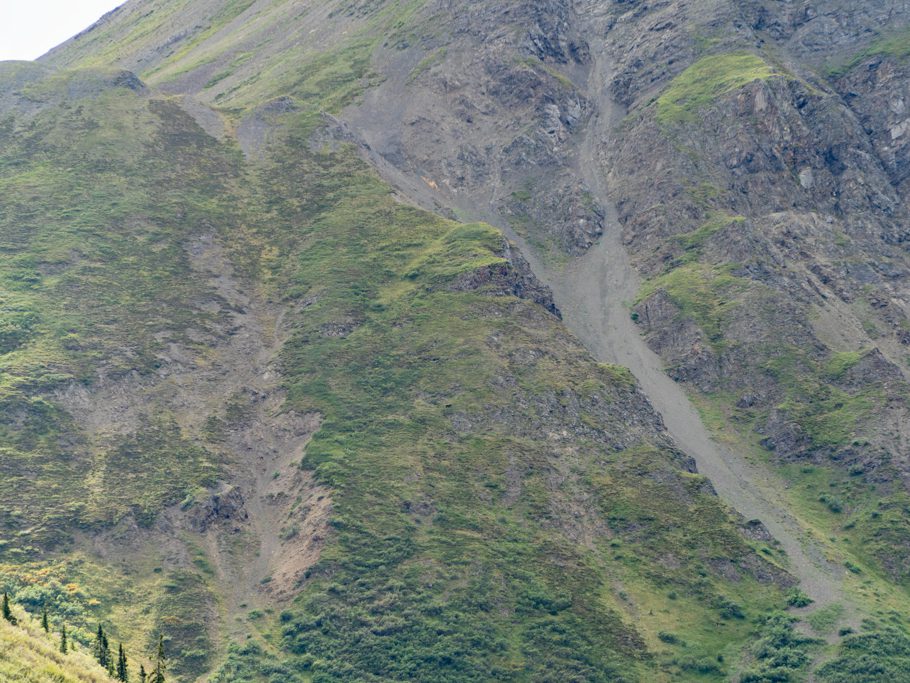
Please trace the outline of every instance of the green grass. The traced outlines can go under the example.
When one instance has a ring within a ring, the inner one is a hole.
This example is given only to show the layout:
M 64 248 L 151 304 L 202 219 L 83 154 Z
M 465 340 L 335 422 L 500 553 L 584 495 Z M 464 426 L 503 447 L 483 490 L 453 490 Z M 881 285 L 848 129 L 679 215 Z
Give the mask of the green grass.
M 776 74 L 775 69 L 760 57 L 752 53 L 741 52 L 707 56 L 700 59 L 676 77 L 657 99 L 656 120 L 663 125 L 694 121 L 697 113 L 728 93 L 735 91 L 756 80 L 767 80 Z
M 47 105 L 25 133 L 12 122 L 4 127 L 0 182 L 9 211 L 0 222 L 2 321 L 3 476 L 5 583 L 33 613 L 46 601 L 70 615 L 76 634 L 102 619 L 136 651 L 145 652 L 158 631 L 165 634 L 175 677 L 186 681 L 214 667 L 222 680 L 358 680 L 368 673 L 424 680 L 540 679 L 556 672 L 577 680 L 636 680 L 657 666 L 719 681 L 730 665 L 705 660 L 720 648 L 734 661 L 760 617 L 784 604 L 776 586 L 758 583 L 747 563 L 738 582 L 729 582 L 713 563 L 730 554 L 748 558 L 752 551 L 699 477 L 692 477 L 651 428 L 630 428 L 628 418 L 647 410 L 627 369 L 595 364 L 555 317 L 536 304 L 510 296 L 502 234 L 488 225 L 455 223 L 397 203 L 389 189 L 348 148 L 312 150 L 309 141 L 318 108 L 350 97 L 359 82 L 347 75 L 357 50 L 309 74 L 296 113 L 284 114 L 287 131 L 259 166 L 243 166 L 239 151 L 206 138 L 173 103 L 111 87 L 108 73 L 63 74 L 31 89 Z M 143 546 L 105 568 L 90 560 L 56 566 L 45 558 L 50 550 L 76 561 L 75 532 L 89 536 L 132 524 L 152 528 L 165 506 L 190 504 L 231 467 L 218 436 L 231 421 L 245 419 L 229 400 L 197 435 L 161 404 L 130 433 L 87 434 L 58 404 L 55 392 L 76 383 L 93 389 L 99 371 L 140 384 L 155 379 L 165 338 L 198 349 L 188 331 L 224 322 L 195 303 L 211 291 L 205 277 L 191 268 L 185 248 L 201 232 L 215 232 L 226 246 L 239 276 L 264 296 L 287 305 L 291 335 L 280 358 L 291 410 L 321 413 L 322 425 L 303 461 L 333 493 L 334 509 L 329 542 L 297 599 L 282 612 L 243 622 L 254 638 L 230 645 L 213 626 L 223 588 L 203 543 L 186 538 L 187 564 L 175 567 L 157 547 Z M 631 611 L 672 590 L 678 594 L 645 629 L 629 618 Z M 683 652 L 670 652 L 655 634 L 690 623 L 697 614 Z M 85 97 L 58 107 L 55 92 L 77 86 Z M 346 321 L 350 332 L 340 338 L 323 332 L 337 321 Z M 628 584 L 631 603 L 615 597 L 616 581 Z M 677 568 L 659 565 L 670 553 Z
M 737 306 L 737 295 L 749 287 L 749 282 L 731 274 L 732 266 L 712 266 L 697 262 L 688 262 L 645 282 L 638 294 L 637 302 L 644 301 L 659 291 L 665 292 L 680 310 L 681 314 L 694 320 L 704 331 L 711 342 L 718 345 L 722 340 L 727 317 L 731 308 Z
M 838 352 L 833 354 L 827 363 L 825 369 L 826 374 L 833 380 L 841 379 L 847 372 L 858 364 L 865 356 L 867 352 L 857 351 L 850 352 Z
M 776 320 L 775 294 L 753 283 L 717 280 L 733 267 L 718 261 L 718 250 L 709 238 L 723 229 L 724 219 L 713 221 L 710 213 L 701 227 L 676 239 L 684 251 L 667 272 L 645 283 L 639 301 L 664 290 L 679 308 L 683 317 L 702 327 L 720 357 L 737 367 L 736 377 L 722 378 L 714 392 L 697 396 L 706 423 L 723 439 L 749 451 L 782 477 L 788 506 L 831 561 L 847 570 L 845 585 L 849 600 L 877 622 L 865 629 L 864 642 L 873 643 L 891 628 L 903 633 L 909 601 L 907 568 L 910 549 L 910 526 L 907 522 L 907 497 L 894 482 L 898 476 L 886 457 L 871 467 L 863 455 L 869 447 L 869 431 L 876 428 L 876 416 L 893 391 L 883 382 L 856 382 L 851 371 L 867 359 L 869 351 L 827 352 L 777 341 L 771 337 L 757 344 L 739 337 L 736 344 L 730 344 L 731 322 L 739 318 L 727 314 L 748 306 L 757 320 Z M 799 436 L 794 451 L 768 452 L 763 446 L 772 412 L 778 410 Z M 834 681 L 850 680 L 868 659 L 856 647 L 830 648 L 825 652 L 839 662 L 824 669 Z M 843 624 L 848 611 L 837 605 L 811 612 L 807 620 L 817 634 L 830 636 Z M 771 402 L 737 406 L 750 389 L 738 380 L 755 372 L 756 384 L 772 394 Z M 888 653 L 879 670 L 892 672 L 897 664 L 890 663 Z M 885 680 L 874 676 L 862 680 Z
M 723 230 L 732 224 L 740 223 L 746 220 L 744 216 L 732 215 L 721 212 L 715 212 L 710 215 L 708 220 L 696 229 L 696 230 L 678 235 L 674 238 L 685 250 L 697 253 L 711 237 Z
M 740 683 L 764 683 L 768 681 L 782 681 L 801 680 L 806 672 L 812 659 L 812 652 L 821 642 L 799 635 L 794 628 L 795 618 L 788 615 L 771 615 L 764 620 L 758 633 L 758 637 L 750 652 L 752 663 L 739 679 Z
M 44 637 L 34 626 L 44 608 L 48 610 L 52 645 L 57 647 L 60 628 L 65 624 L 72 652 L 90 653 L 98 624 L 102 623 L 113 644 L 124 643 L 133 673 L 137 673 L 141 661 L 148 668 L 149 656 L 154 653 L 153 622 L 160 612 L 153 602 L 159 592 L 153 581 L 135 574 L 125 575 L 120 566 L 73 551 L 61 559 L 21 563 L 5 562 L 0 565 L 0 588 L 10 593 L 21 622 L 32 625 L 30 630 Z M 79 671 L 80 656 L 72 659 L 72 653 L 63 666 L 64 671 Z M 180 669 L 179 649 L 172 648 L 172 653 L 178 655 L 171 663 Z M 169 645 L 179 645 L 178 638 L 169 638 Z M 151 556 L 155 550 L 147 548 L 142 551 Z
M 735 654 L 749 636 L 751 619 L 782 603 L 774 586 L 758 586 L 745 566 L 742 585 L 729 585 L 702 558 L 725 555 L 733 546 L 750 552 L 699 478 L 683 474 L 670 453 L 644 443 L 608 458 L 609 480 L 581 477 L 603 453 L 608 433 L 625 430 L 621 419 L 596 406 L 624 405 L 635 386 L 626 370 L 592 365 L 551 316 L 533 304 L 495 295 L 496 283 L 463 288 L 464 276 L 502 265 L 500 234 L 488 226 L 455 224 L 403 206 L 347 150 L 310 152 L 303 137 L 293 133 L 282 144 L 296 153 L 276 155 L 260 172 L 263 208 L 252 211 L 248 241 L 235 245 L 242 271 L 268 282 L 290 302 L 310 301 L 286 347 L 283 364 L 292 408 L 322 413 L 324 425 L 307 449 L 304 465 L 335 493 L 334 537 L 296 603 L 281 616 L 282 645 L 314 680 L 356 680 L 366 670 L 385 677 L 441 680 L 537 679 L 555 670 L 587 680 L 636 680 L 646 663 L 646 646 L 609 590 L 613 574 L 639 586 L 642 598 L 671 584 L 684 597 L 668 609 L 678 619 L 697 600 L 711 606 L 699 618 L 718 618 L 735 601 L 747 615 L 722 633 L 707 627 L 691 638 L 692 653 L 704 658 L 720 641 Z M 516 400 L 534 415 L 538 405 L 578 406 L 573 446 L 565 465 L 580 473 L 555 489 L 545 476 L 549 449 L 531 425 L 550 418 L 510 416 Z M 553 508 L 595 494 L 614 531 L 629 550 L 619 559 L 603 538 L 588 552 L 557 531 L 567 520 Z M 242 659 L 261 656 L 248 648 L 233 651 L 221 675 L 253 676 Z M 685 571 L 657 572 L 647 558 L 663 556 L 674 552 Z M 279 244 L 297 266 L 275 271 L 268 244 Z M 684 487 L 642 488 L 656 467 Z M 325 337 L 324 326 L 340 319 L 356 321 L 346 337 Z M 698 536 L 680 533 L 693 514 L 686 501 L 699 502 Z M 517 483 L 507 476 L 510 461 L 524 463 Z M 726 668 L 716 662 L 705 680 L 716 680 Z M 544 353 L 533 365 L 519 360 L 528 353 Z M 659 516 L 649 509 L 656 498 L 665 502 Z M 421 501 L 430 503 L 423 513 L 412 512 Z
M 787 397 L 777 406 L 798 422 L 813 444 L 820 449 L 845 446 L 858 437 L 861 425 L 871 414 L 880 396 L 880 388 L 866 387 L 859 391 L 851 393 L 830 383 L 830 378 L 839 377 L 860 360 L 862 354 L 833 354 L 827 362 L 819 363 L 807 355 L 801 348 L 780 348 L 765 365 L 765 370 L 780 383 Z
M 851 574 L 846 583 L 848 594 L 866 613 L 899 626 L 904 624 L 904 619 L 893 622 L 893 615 L 905 613 L 910 603 L 910 594 L 907 590 L 910 544 L 910 529 L 906 515 L 910 505 L 906 496 L 859 469 L 839 467 L 836 460 L 818 458 L 816 464 L 801 462 L 781 463 L 761 447 L 756 429 L 763 424 L 764 415 L 751 415 L 748 409 L 730 409 L 730 397 L 713 396 L 703 402 L 707 405 L 702 415 L 718 415 L 708 422 L 723 439 L 751 447 L 755 457 L 772 467 L 777 466 L 782 486 L 787 492 L 787 504 L 832 562 L 851 568 Z M 830 630 L 829 621 L 836 619 L 841 608 L 834 605 L 809 616 L 810 623 L 822 630 Z
M 843 605 L 837 604 L 833 604 L 817 610 L 808 616 L 807 619 L 814 632 L 822 637 L 832 633 L 844 613 L 844 609 Z
M 0 620 L 0 680 L 22 683 L 109 683 L 113 681 L 91 656 L 88 648 L 74 640 L 73 645 L 75 650 L 63 655 L 59 649 L 59 634 L 55 631 L 45 635 L 38 622 L 19 610 L 13 609 L 18 625 L 13 625 L 4 620 Z
M 398 0 L 373 7 L 369 14 L 369 18 L 355 30 L 338 35 L 330 48 L 323 51 L 313 50 L 308 40 L 294 41 L 264 62 L 248 52 L 236 54 L 236 36 L 229 36 L 217 42 L 207 41 L 207 35 L 196 36 L 182 58 L 169 58 L 149 75 L 153 83 L 165 83 L 218 59 L 230 59 L 230 67 L 217 73 L 209 82 L 215 102 L 218 106 L 232 113 L 248 110 L 275 98 L 291 96 L 314 119 L 324 112 L 335 114 L 352 102 L 370 85 L 378 81 L 370 66 L 373 52 L 382 45 L 403 41 L 402 36 L 412 30 L 424 0 Z M 280 20 L 282 6 L 277 4 L 261 12 L 256 24 L 258 30 Z M 265 31 L 256 34 L 263 48 L 271 42 L 273 32 Z
M 838 78 L 844 76 L 866 59 L 881 55 L 904 61 L 910 54 L 910 32 L 903 31 L 888 35 L 884 35 L 875 40 L 865 48 L 846 60 L 829 64 L 826 69 L 829 78 Z
M 410 85 L 435 66 L 443 62 L 447 53 L 447 48 L 439 48 L 426 56 L 417 64 L 408 76 L 407 81 Z
M 529 57 L 523 59 L 518 62 L 536 71 L 543 71 L 558 82 L 561 86 L 567 90 L 574 90 L 575 86 L 569 77 L 559 71 L 550 65 L 534 57 Z
M 107 443 L 90 443 L 76 433 L 71 419 L 46 394 L 74 382 L 90 383 L 101 366 L 109 376 L 150 375 L 161 364 L 157 357 L 162 347 L 158 333 L 211 322 L 211 315 L 185 305 L 201 287 L 191 272 L 182 243 L 202 221 L 218 221 L 222 211 L 211 198 L 234 157 L 218 152 L 211 141 L 187 126 L 186 117 L 165 100 L 148 104 L 131 91 L 106 86 L 106 74 L 63 75 L 34 87 L 36 93 L 59 87 L 83 87 L 88 95 L 72 111 L 51 108 L 33 121 L 29 136 L 10 128 L 4 135 L 0 182 L 8 210 L 0 221 L 0 301 L 4 346 L 0 359 L 0 400 L 4 407 L 0 425 L 4 456 L 1 468 L 8 486 L 4 505 L 11 513 L 0 532 L 0 538 L 11 541 L 20 529 L 29 529 L 30 540 L 63 541 L 68 523 L 113 522 L 131 509 L 149 521 L 165 500 L 178 501 L 189 487 L 213 480 L 219 466 L 211 454 L 184 439 L 170 415 L 161 414 L 134 439 L 111 438 Z M 81 130 L 76 143 L 67 131 Z
M 886 628 L 878 632 L 872 632 L 851 636 L 846 639 L 837 659 L 824 665 L 819 671 L 817 678 L 824 683 L 884 683 L 904 680 L 910 668 L 910 638 L 904 629 Z

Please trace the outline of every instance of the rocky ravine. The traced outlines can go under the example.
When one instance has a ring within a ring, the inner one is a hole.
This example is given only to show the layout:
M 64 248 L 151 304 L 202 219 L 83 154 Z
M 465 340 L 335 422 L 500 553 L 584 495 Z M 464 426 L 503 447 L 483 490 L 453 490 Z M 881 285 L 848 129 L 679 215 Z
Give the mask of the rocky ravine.
M 745 517 L 761 519 L 786 550 L 794 572 L 817 607 L 851 603 L 844 587 L 845 568 L 829 560 L 830 548 L 791 512 L 782 479 L 739 449 L 712 439 L 681 385 L 669 378 L 664 364 L 673 363 L 675 377 L 702 388 L 699 379 L 715 367 L 702 336 L 679 331 L 684 319 L 676 308 L 660 324 L 666 339 L 680 339 L 686 358 L 678 358 L 674 347 L 661 346 L 656 330 L 633 323 L 628 306 L 639 297 L 641 278 L 659 272 L 660 240 L 646 221 L 676 230 L 692 221 L 681 190 L 676 158 L 688 158 L 671 141 L 656 147 L 662 132 L 638 123 L 642 114 L 628 111 L 644 105 L 698 55 L 698 31 L 714 32 L 714 51 L 736 50 L 763 36 L 789 42 L 796 57 L 817 63 L 831 58 L 836 46 L 817 41 L 834 15 L 850 18 L 836 41 L 846 51 L 857 44 L 857 26 L 874 19 L 835 3 L 824 12 L 799 18 L 786 14 L 791 27 L 783 32 L 771 17 L 778 11 L 718 2 L 696 9 L 680 2 L 625 10 L 600 3 L 553 2 L 542 6 L 516 8 L 507 21 L 527 30 L 520 39 L 491 29 L 501 24 L 492 6 L 460 19 L 446 47 L 424 46 L 430 65 L 423 73 L 412 50 L 377 57 L 386 80 L 342 116 L 348 139 L 362 139 L 364 154 L 403 195 L 425 207 L 497 224 L 530 256 L 534 272 L 551 287 L 567 324 L 597 358 L 630 367 L 669 430 L 713 482 L 720 496 Z M 803 316 L 820 329 L 826 317 L 781 301 L 780 310 L 794 316 L 792 335 L 809 348 L 820 346 Z M 827 327 L 861 327 L 854 313 L 837 309 L 837 298 L 813 293 L 815 311 L 841 310 L 840 322 Z M 900 368 L 902 355 L 888 336 L 871 342 L 862 332 L 849 349 L 875 344 Z M 755 195 L 751 210 L 771 196 L 786 204 L 780 178 L 747 190 Z M 791 421 L 768 422 L 765 433 L 783 454 Z M 845 126 L 847 115 L 824 105 L 813 125 Z M 833 283 L 826 265 L 809 263 L 806 278 L 828 289 Z M 735 361 L 728 372 L 760 386 L 746 358 Z M 567 253 L 581 254 L 562 268 L 550 249 L 555 242 Z M 557 198 L 584 197 L 581 213 L 560 204 Z M 838 172 L 838 151 L 831 151 L 820 165 Z M 806 295 L 793 293 L 797 274 L 786 276 L 788 294 L 802 302 Z M 891 137 L 900 138 L 899 122 L 880 124 Z M 791 327 L 779 315 L 767 323 L 769 330 Z M 852 180 L 841 202 L 856 202 Z M 874 236 L 865 249 L 891 248 Z M 794 149 L 816 145 L 808 138 L 790 142 Z M 820 193 L 822 170 L 816 170 L 812 182 Z M 760 405 L 781 399 L 770 389 Z M 414 98 L 399 97 L 413 81 Z M 681 28 L 687 20 L 700 27 L 688 33 Z M 759 247 L 747 258 L 762 260 Z M 798 264 L 804 257 L 787 257 L 789 263 Z
M 805 592 L 821 607 L 845 601 L 842 583 L 846 570 L 833 564 L 826 558 L 818 540 L 789 512 L 787 502 L 781 497 L 782 483 L 770 470 L 751 461 L 733 445 L 720 443 L 711 435 L 682 387 L 668 376 L 662 359 L 648 346 L 630 315 L 629 304 L 638 294 L 640 281 L 620 237 L 621 228 L 604 179 L 602 150 L 618 109 L 610 100 L 606 85 L 610 80 L 601 55 L 595 55 L 590 80 L 590 96 L 598 107 L 579 151 L 578 171 L 603 206 L 606 218 L 604 237 L 584 255 L 572 261 L 563 270 L 555 270 L 538 261 L 534 267 L 536 273 L 551 286 L 566 323 L 597 359 L 628 367 L 663 420 L 674 441 L 697 462 L 698 471 L 710 479 L 719 496 L 747 520 L 759 519 L 786 551 L 794 574 Z

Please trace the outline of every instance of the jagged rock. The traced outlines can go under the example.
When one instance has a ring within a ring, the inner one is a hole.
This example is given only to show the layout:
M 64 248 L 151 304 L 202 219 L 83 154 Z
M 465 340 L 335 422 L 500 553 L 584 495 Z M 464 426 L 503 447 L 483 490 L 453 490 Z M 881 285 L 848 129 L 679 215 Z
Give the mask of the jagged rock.
M 464 291 L 481 290 L 502 295 L 510 295 L 533 301 L 541 305 L 561 320 L 561 315 L 554 301 L 550 288 L 540 282 L 532 271 L 527 261 L 517 249 L 507 241 L 504 241 L 502 255 L 506 259 L 505 263 L 486 266 L 460 276 L 448 288 L 454 291 Z
M 205 500 L 193 506 L 188 513 L 188 525 L 192 530 L 203 533 L 213 526 L 227 522 L 233 522 L 235 527 L 242 524 L 248 520 L 248 514 L 245 508 L 244 498 L 239 488 L 229 485 L 225 485 Z

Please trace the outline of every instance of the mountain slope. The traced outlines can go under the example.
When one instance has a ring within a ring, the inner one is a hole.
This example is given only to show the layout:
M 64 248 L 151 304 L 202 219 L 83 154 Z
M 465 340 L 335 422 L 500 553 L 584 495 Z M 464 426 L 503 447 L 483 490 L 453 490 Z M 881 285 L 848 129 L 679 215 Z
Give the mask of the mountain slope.
M 742 652 L 764 615 L 781 609 L 791 580 L 774 550 L 766 547 L 761 528 L 731 514 L 668 439 L 658 418 L 623 369 L 596 364 L 561 324 L 548 294 L 498 231 L 484 224 L 458 224 L 401 203 L 305 98 L 268 101 L 228 125 L 239 137 L 212 138 L 182 107 L 186 103 L 116 69 L 51 70 L 33 65 L 4 65 L 4 226 L 9 302 L 27 314 L 3 358 L 9 372 L 6 476 L 18 485 L 6 491 L 6 583 L 21 597 L 28 573 L 56 566 L 62 583 L 48 584 L 30 605 L 53 599 L 76 571 L 108 586 L 94 601 L 78 598 L 72 609 L 77 623 L 105 616 L 141 650 L 162 631 L 177 680 L 193 680 L 214 670 L 214 680 L 440 680 L 539 679 L 555 673 L 576 680 L 637 680 L 647 672 L 669 679 L 687 674 L 716 679 Z M 322 85 L 321 102 L 348 102 L 351 84 L 362 87 L 360 72 Z
M 1 680 L 28 683 L 109 683 L 112 679 L 87 653 L 70 650 L 65 654 L 60 651 L 59 636 L 53 637 L 44 633 L 38 625 L 21 613 L 16 612 L 18 623 L 13 625 L 4 620 L 0 620 L 0 674 Z
M 833 0 L 803 14 L 780 2 L 532 3 L 304 2 L 128 2 L 36 65 L 6 64 L 0 77 L 6 253 L 7 478 L 23 485 L 8 501 L 7 546 L 16 562 L 67 562 L 85 552 L 91 572 L 116 565 L 131 579 L 139 608 L 127 611 L 107 599 L 80 612 L 110 614 L 125 627 L 140 618 L 169 633 L 181 680 L 218 668 L 215 680 L 545 680 L 719 680 L 748 671 L 742 681 L 804 676 L 813 658 L 818 680 L 898 680 L 906 650 L 905 546 L 903 282 L 900 103 L 879 106 L 884 89 L 903 82 L 901 37 L 875 38 L 885 20 L 904 22 L 901 2 L 855 7 Z M 805 602 L 794 581 L 817 603 L 796 611 L 801 631 L 827 637 L 827 644 L 799 637 L 780 609 Z M 591 355 L 630 366 L 672 434 L 625 369 L 596 364 Z M 685 388 L 722 445 L 712 443 L 680 388 Z M 576 339 L 567 332 L 540 277 L 549 283 Z M 533 267 L 495 230 L 497 224 L 523 246 Z M 629 304 L 651 350 L 645 348 L 623 306 Z M 678 384 L 669 383 L 652 352 L 660 354 Z M 13 587 L 25 564 L 8 568 Z M 693 461 L 715 481 L 693 474 Z

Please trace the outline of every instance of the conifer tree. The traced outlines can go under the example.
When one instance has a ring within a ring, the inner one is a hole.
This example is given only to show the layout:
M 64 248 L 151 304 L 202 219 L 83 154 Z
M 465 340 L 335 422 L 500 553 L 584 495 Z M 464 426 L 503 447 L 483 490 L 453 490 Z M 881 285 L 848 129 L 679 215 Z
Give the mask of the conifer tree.
M 93 655 L 98 662 L 101 663 L 102 653 L 102 646 L 104 634 L 102 625 L 99 623 L 93 648 Z
M 41 625 L 45 633 L 49 633 L 48 613 L 46 605 L 42 610 Z
M 139 683 L 147 683 L 147 675 L 143 665 L 141 663 L 140 667 L 139 676 Z
M 60 652 L 64 654 L 68 654 L 68 646 L 66 630 L 65 623 L 61 629 L 60 648 Z
M 99 624 L 94 645 L 94 655 L 99 664 L 110 672 L 114 670 L 113 665 L 114 663 L 111 658 L 108 640 L 101 624 Z
M 11 611 L 8 593 L 4 591 L 2 599 L 2 615 L 5 620 L 14 625 L 18 623 Z
M 165 683 L 165 679 L 166 659 L 164 651 L 163 635 L 159 635 L 155 669 L 152 672 L 148 679 L 148 683 Z
M 120 643 L 116 671 L 116 676 L 117 680 L 125 682 L 128 681 L 128 666 L 127 661 L 122 643 Z

